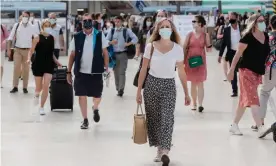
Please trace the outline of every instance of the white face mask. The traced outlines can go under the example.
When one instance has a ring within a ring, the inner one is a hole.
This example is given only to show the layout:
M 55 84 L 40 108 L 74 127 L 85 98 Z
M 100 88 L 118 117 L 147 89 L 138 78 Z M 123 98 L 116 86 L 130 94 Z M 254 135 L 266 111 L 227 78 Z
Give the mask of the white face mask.
M 198 27 L 198 23 L 192 23 L 193 28 L 197 28 Z
M 126 26 L 129 24 L 126 22 L 124 22 L 123 25 Z
M 30 17 L 29 21 L 30 20 L 31 23 L 34 19 L 34 17 Z
M 51 24 L 52 25 L 56 23 L 56 20 L 54 19 L 49 19 L 49 20 Z
M 147 21 L 146 24 L 147 27 L 149 27 L 153 24 L 152 23 L 151 21 Z
M 48 33 L 46 34 L 51 34 L 52 28 L 48 27 L 45 27 L 44 30 L 44 32 Z
M 28 17 L 24 17 L 23 16 L 22 21 L 24 24 L 28 23 L 29 18 Z

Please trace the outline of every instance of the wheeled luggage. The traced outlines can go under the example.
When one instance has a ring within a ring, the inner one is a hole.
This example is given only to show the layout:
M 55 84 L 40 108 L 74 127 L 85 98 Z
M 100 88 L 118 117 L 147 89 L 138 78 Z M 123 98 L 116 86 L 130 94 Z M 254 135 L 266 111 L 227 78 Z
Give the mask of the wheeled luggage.
M 67 68 L 68 67 L 64 66 L 61 68 L 56 68 L 54 71 L 53 76 L 50 87 L 50 99 L 51 111 L 58 109 L 68 109 L 72 111 L 73 111 L 73 103 L 74 99 L 73 88 L 67 81 Z

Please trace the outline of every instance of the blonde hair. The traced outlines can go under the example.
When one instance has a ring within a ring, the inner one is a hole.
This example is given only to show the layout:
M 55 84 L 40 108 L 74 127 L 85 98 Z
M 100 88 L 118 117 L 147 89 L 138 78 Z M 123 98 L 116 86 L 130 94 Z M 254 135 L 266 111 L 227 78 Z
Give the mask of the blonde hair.
M 155 41 L 157 41 L 161 39 L 161 36 L 159 34 L 160 27 L 165 20 L 169 21 L 170 25 L 171 25 L 172 33 L 170 39 L 172 41 L 178 44 L 180 44 L 180 36 L 177 31 L 175 26 L 172 21 L 166 18 L 161 19 L 158 23 L 159 24 L 156 24 L 153 32 L 149 40 L 150 44 L 151 43 Z
M 254 14 L 248 18 L 248 23 L 245 30 L 242 32 L 242 37 L 243 37 L 251 32 L 255 32 L 255 27 L 257 23 L 257 19 L 263 15 L 258 14 Z

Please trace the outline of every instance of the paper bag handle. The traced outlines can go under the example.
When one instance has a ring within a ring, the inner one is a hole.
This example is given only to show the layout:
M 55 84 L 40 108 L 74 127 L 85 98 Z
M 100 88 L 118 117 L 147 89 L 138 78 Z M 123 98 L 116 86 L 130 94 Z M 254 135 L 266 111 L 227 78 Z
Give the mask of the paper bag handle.
M 142 114 L 144 114 L 141 104 L 139 104 L 138 103 L 137 108 L 136 114 L 139 114 L 139 107 L 140 109 Z

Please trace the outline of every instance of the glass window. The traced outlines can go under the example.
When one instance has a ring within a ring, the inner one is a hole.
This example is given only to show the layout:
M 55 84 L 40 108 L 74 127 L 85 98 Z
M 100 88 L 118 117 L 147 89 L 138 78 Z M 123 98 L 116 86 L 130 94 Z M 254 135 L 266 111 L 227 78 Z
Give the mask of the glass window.
M 53 11 L 45 10 L 44 15 L 45 18 L 49 17 L 48 16 L 48 14 L 52 13 L 52 12 L 56 14 L 57 18 L 63 17 L 64 18 L 68 17 L 66 15 L 66 11 L 64 10 L 57 11 Z
M 7 18 L 15 19 L 15 11 L 11 10 L 1 10 L 1 17 L 2 19 Z
M 34 13 L 35 18 L 41 18 L 41 11 L 39 10 L 27 10 L 28 12 L 33 13 Z M 19 15 L 21 15 L 23 11 L 24 11 L 26 10 L 20 10 L 19 13 Z

